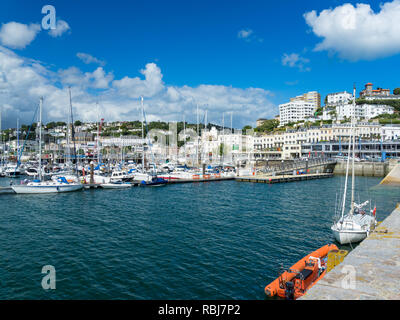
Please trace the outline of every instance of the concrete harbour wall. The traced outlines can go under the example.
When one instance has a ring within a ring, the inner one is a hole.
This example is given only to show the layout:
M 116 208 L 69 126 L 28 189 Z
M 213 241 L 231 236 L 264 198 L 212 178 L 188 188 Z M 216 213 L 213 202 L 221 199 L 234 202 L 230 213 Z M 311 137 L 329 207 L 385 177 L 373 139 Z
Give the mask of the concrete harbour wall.
M 360 176 L 365 176 L 384 177 L 389 174 L 389 172 L 397 165 L 397 160 L 391 160 L 388 162 L 355 162 L 354 166 L 355 170 L 355 175 Z M 346 171 L 346 167 L 347 161 L 338 161 L 336 165 L 334 170 L 334 174 L 339 175 L 345 175 Z M 351 172 L 352 166 L 352 162 L 350 161 L 349 173 Z
M 300 300 L 400 300 L 400 294 L 400 207 L 398 206 L 372 233 L 344 258 L 343 262 L 328 273 L 303 296 Z

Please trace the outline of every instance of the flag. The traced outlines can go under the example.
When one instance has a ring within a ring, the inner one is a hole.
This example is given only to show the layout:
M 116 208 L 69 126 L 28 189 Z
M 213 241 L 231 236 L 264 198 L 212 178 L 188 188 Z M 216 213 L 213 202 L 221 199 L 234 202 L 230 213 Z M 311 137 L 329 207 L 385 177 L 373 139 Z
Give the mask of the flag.
M 376 206 L 375 206 L 372 213 L 375 218 L 376 212 Z

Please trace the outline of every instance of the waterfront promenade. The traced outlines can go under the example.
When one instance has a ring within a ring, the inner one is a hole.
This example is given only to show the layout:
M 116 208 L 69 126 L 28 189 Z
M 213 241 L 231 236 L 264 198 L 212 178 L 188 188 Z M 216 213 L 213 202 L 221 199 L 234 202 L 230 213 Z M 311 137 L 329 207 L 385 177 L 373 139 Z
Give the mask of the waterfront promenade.
M 331 271 L 313 287 L 300 299 L 307 300 L 398 300 L 400 299 L 400 228 L 400 204 L 396 209 L 377 227 L 373 233 L 345 257 L 342 263 Z

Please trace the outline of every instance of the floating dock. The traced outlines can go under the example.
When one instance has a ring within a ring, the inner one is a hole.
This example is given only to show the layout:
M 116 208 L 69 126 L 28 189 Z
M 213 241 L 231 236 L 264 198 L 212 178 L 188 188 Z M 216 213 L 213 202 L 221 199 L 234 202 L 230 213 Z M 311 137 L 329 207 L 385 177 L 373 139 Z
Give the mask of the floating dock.
M 235 177 L 218 177 L 220 178 L 216 178 L 202 179 L 203 178 L 195 179 L 180 179 L 168 180 L 168 184 L 185 183 L 194 183 L 207 182 L 224 181 L 229 180 L 233 180 L 237 178 Z
M 400 300 L 400 206 L 398 205 L 396 209 L 362 242 L 344 258 L 343 262 L 331 271 L 308 291 L 301 299 L 306 300 Z
M 333 177 L 333 173 L 317 173 L 316 174 L 312 174 L 290 175 L 281 175 L 277 176 L 263 175 L 245 176 L 241 177 L 235 177 L 236 181 L 242 182 L 265 183 L 269 184 L 301 181 L 317 179 L 329 178 Z

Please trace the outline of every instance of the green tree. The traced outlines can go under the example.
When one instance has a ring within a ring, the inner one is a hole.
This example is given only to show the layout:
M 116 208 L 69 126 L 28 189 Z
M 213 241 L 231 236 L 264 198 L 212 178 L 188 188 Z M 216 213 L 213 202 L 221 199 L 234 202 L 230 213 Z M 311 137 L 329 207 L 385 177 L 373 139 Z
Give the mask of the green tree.
M 256 132 L 270 132 L 274 131 L 278 127 L 280 123 L 278 120 L 274 119 L 272 119 L 264 121 L 262 125 L 256 128 L 255 129 Z
M 222 156 L 224 155 L 224 147 L 225 149 L 224 143 L 221 143 L 219 147 L 219 155 Z
M 245 125 L 247 126 L 244 126 L 242 130 L 242 134 L 246 135 L 246 131 L 249 130 L 251 130 L 253 128 L 249 125 Z
M 400 88 L 396 88 L 393 90 L 393 94 L 396 95 L 400 95 Z

